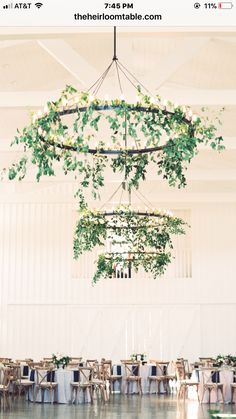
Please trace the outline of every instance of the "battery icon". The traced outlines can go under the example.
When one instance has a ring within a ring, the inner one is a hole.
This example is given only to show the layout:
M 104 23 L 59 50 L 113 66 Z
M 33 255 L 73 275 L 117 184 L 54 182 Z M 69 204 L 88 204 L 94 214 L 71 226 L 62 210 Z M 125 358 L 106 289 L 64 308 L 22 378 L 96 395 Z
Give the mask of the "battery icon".
M 233 5 L 233 3 L 231 2 L 222 2 L 218 3 L 218 8 L 221 9 L 232 9 Z

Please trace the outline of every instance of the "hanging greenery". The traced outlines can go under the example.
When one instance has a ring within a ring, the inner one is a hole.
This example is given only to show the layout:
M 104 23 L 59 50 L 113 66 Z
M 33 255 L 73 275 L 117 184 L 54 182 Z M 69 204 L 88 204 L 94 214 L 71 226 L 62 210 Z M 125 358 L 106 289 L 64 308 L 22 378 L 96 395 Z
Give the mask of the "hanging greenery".
M 96 283 L 99 279 L 113 277 L 117 267 L 121 270 L 132 267 L 136 272 L 141 265 L 146 272 L 150 272 L 155 278 L 163 274 L 172 259 L 171 255 L 172 243 L 172 235 L 176 235 L 185 234 L 184 228 L 186 224 L 182 219 L 173 216 L 167 212 L 156 211 L 149 213 L 143 213 L 137 212 L 126 206 L 122 206 L 113 212 L 101 212 L 87 209 L 79 212 L 79 219 L 77 223 L 74 238 L 74 258 L 78 259 L 81 254 L 86 251 L 90 251 L 96 247 L 102 247 L 101 251 L 98 255 L 96 272 L 93 278 L 93 283 Z
M 6 171 L 9 179 L 23 179 L 27 172 L 28 163 L 31 163 L 37 167 L 37 181 L 43 176 L 54 176 L 59 163 L 65 175 L 72 171 L 79 185 L 76 194 L 79 198 L 81 208 L 85 207 L 84 194 L 84 188 L 90 186 L 95 200 L 99 195 L 99 190 L 104 184 L 104 169 L 109 165 L 113 172 L 126 172 L 128 190 L 139 187 L 140 180 L 145 180 L 148 165 L 151 161 L 155 164 L 157 174 L 163 177 L 172 186 L 184 187 L 186 183 L 185 171 L 192 158 L 197 154 L 199 144 L 209 144 L 212 148 L 219 151 L 223 149 L 222 138 L 216 135 L 216 126 L 193 114 L 190 108 L 175 106 L 170 102 L 162 104 L 159 95 L 155 99 L 142 94 L 138 87 L 138 98 L 136 103 L 127 103 L 123 100 L 102 100 L 92 97 L 86 92 L 79 93 L 72 86 L 67 86 L 58 101 L 48 102 L 43 111 L 33 115 L 31 124 L 16 135 L 12 144 L 23 144 L 25 152 L 19 161 L 13 163 Z

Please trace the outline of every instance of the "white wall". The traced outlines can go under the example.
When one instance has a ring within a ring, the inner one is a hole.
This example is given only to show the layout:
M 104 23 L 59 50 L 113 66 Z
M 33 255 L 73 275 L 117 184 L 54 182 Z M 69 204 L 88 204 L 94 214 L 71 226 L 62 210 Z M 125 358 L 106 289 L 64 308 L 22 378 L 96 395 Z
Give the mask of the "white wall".
M 55 351 L 63 351 L 74 356 L 111 358 L 115 361 L 128 356 L 134 351 L 146 351 L 150 357 L 173 359 L 179 355 L 194 359 L 200 356 L 216 355 L 221 352 L 236 354 L 236 333 L 235 329 L 236 307 L 236 285 L 235 281 L 236 263 L 236 205 L 232 203 L 216 203 L 182 204 L 183 208 L 191 208 L 192 220 L 192 279 L 136 280 L 112 280 L 102 281 L 93 288 L 90 281 L 73 279 L 72 239 L 73 221 L 73 206 L 69 186 L 35 187 L 31 194 L 19 193 L 16 185 L 14 194 L 1 196 L 0 209 L 0 356 L 10 356 L 16 358 L 32 356 L 36 360 Z

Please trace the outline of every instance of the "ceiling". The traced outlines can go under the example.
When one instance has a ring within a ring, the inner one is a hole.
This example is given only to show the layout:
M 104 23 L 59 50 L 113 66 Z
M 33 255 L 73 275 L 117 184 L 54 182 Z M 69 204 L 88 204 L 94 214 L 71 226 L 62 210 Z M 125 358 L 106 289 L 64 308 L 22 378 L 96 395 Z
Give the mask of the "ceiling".
M 156 174 L 154 168 L 150 167 L 147 185 L 141 187 L 152 201 L 160 200 L 194 200 L 219 200 L 236 201 L 236 34 L 232 32 L 163 32 L 152 30 L 132 31 L 118 28 L 117 50 L 120 61 L 152 92 L 180 104 L 191 105 L 195 112 L 200 113 L 202 107 L 208 107 L 209 116 L 214 120 L 220 109 L 225 108 L 221 117 L 222 125 L 218 131 L 224 136 L 227 150 L 219 154 L 208 149 L 201 149 L 198 155 L 191 164 L 188 173 L 188 186 L 185 191 L 178 191 L 169 188 Z M 11 149 L 9 145 L 17 130 L 28 124 L 30 112 L 42 107 L 46 101 L 56 99 L 66 84 L 73 85 L 79 89 L 86 89 L 100 76 L 112 59 L 113 51 L 113 37 L 112 30 L 102 29 L 72 32 L 54 33 L 46 28 L 38 34 L 32 29 L 26 31 L 19 29 L 10 33 L 0 31 L 0 167 L 6 167 L 17 156 L 17 152 Z M 110 74 L 101 91 L 101 96 L 108 92 L 110 96 L 119 92 L 114 72 Z M 65 178 L 60 173 L 58 177 L 43 180 L 41 188 L 56 188 L 58 184 L 72 182 L 72 179 Z M 5 192 L 20 191 L 24 194 L 28 186 L 31 192 L 38 189 L 30 175 L 24 185 L 9 187 L 5 186 Z M 109 181 L 106 188 L 108 194 L 119 180 L 108 173 Z M 126 98 L 136 94 L 130 86 L 124 85 Z

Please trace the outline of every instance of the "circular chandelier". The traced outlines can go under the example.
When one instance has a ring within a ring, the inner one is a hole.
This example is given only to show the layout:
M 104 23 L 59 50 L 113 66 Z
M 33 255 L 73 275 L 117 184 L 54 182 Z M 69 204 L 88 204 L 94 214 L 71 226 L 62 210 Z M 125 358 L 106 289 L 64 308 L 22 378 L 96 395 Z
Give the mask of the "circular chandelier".
M 79 184 L 76 195 L 80 198 L 80 207 L 84 207 L 84 188 L 90 186 L 95 199 L 99 197 L 99 190 L 104 184 L 104 170 L 108 165 L 114 173 L 126 173 L 127 184 L 129 189 L 138 188 L 141 180 L 145 180 L 148 167 L 151 162 L 155 165 L 157 176 L 161 176 L 172 186 L 184 187 L 186 183 L 185 170 L 192 159 L 198 152 L 198 145 L 209 143 L 213 149 L 223 150 L 222 137 L 216 135 L 217 127 L 201 117 L 194 115 L 190 108 L 161 100 L 158 95 L 154 97 L 118 59 L 116 52 L 116 27 L 114 33 L 114 54 L 110 64 L 99 78 L 87 92 L 78 92 L 73 86 L 67 86 L 58 100 L 48 102 L 43 109 L 32 115 L 32 123 L 16 135 L 13 144 L 23 144 L 26 152 L 18 162 L 14 162 L 8 169 L 8 175 L 9 179 L 17 178 L 21 180 L 25 177 L 29 162 L 37 166 L 37 181 L 43 176 L 54 176 L 60 162 L 64 174 L 73 173 Z M 107 97 L 99 98 L 100 89 L 112 68 L 115 70 L 120 91 L 120 98 L 111 99 Z M 122 82 L 124 78 L 136 89 L 136 99 L 132 102 L 125 101 Z
M 95 284 L 100 278 L 113 277 L 117 268 L 121 271 L 133 268 L 137 271 L 141 266 L 155 277 L 162 275 L 171 261 L 172 235 L 184 234 L 185 222 L 167 211 L 153 210 L 149 203 L 146 211 L 131 208 L 131 190 L 138 194 L 140 182 L 145 180 L 150 162 L 156 169 L 156 174 L 164 179 L 172 186 L 185 187 L 186 183 L 185 170 L 192 159 L 198 152 L 199 144 L 208 144 L 217 151 L 224 149 L 222 136 L 217 136 L 217 127 L 206 118 L 194 115 L 190 107 L 181 106 L 162 100 L 159 95 L 153 96 L 117 58 L 116 49 L 116 28 L 114 28 L 114 52 L 112 61 L 96 82 L 85 92 L 78 92 L 72 85 L 65 88 L 58 100 L 48 102 L 43 109 L 33 114 L 31 123 L 15 136 L 13 144 L 23 144 L 25 152 L 20 159 L 5 170 L 10 180 L 17 178 L 21 180 L 25 177 L 29 162 L 37 167 L 37 181 L 43 176 L 54 176 L 59 165 L 66 175 L 72 172 L 79 185 L 75 195 L 78 199 L 79 209 L 79 216 L 74 235 L 74 256 L 76 260 L 82 253 L 100 247 L 97 263 L 97 267 L 93 280 Z M 90 187 L 94 199 L 99 198 L 99 191 L 105 182 L 104 172 L 108 166 L 114 173 L 122 173 L 124 180 L 120 186 L 129 193 L 128 203 L 122 204 L 122 198 L 115 209 L 103 210 L 90 210 L 85 199 L 84 189 Z M 120 92 L 120 98 L 99 97 L 100 89 L 111 69 L 115 70 Z M 126 102 L 123 87 L 123 79 L 135 88 L 135 100 Z
M 184 234 L 184 227 L 186 223 L 178 217 L 174 217 L 170 212 L 157 210 L 151 211 L 148 210 L 144 211 L 133 210 L 130 206 L 121 206 L 113 210 L 104 211 L 87 209 L 80 212 L 79 219 L 76 226 L 74 237 L 74 257 L 77 259 L 79 255 L 86 251 L 90 251 L 97 247 L 103 249 L 99 252 L 96 264 L 96 271 L 93 278 L 93 284 L 102 278 L 112 278 L 116 273 L 117 267 L 121 273 L 132 267 L 136 272 L 141 265 L 146 272 L 150 272 L 155 278 L 163 274 L 167 266 L 171 261 L 171 251 L 173 247 L 171 235 L 177 235 Z

